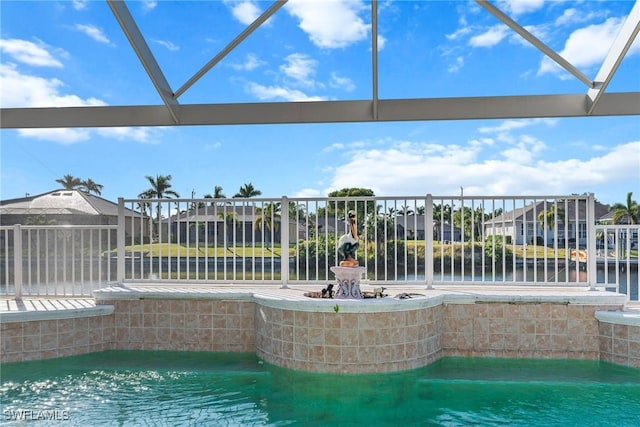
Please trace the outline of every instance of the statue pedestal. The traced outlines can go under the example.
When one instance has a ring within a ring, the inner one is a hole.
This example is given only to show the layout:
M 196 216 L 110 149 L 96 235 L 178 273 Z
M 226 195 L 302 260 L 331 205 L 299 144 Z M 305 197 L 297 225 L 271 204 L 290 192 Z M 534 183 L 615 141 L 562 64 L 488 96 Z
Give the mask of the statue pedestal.
M 335 299 L 362 299 L 363 296 L 360 290 L 360 279 L 367 269 L 364 267 L 346 267 L 334 266 L 329 269 L 335 274 L 338 286 L 338 288 L 334 296 Z

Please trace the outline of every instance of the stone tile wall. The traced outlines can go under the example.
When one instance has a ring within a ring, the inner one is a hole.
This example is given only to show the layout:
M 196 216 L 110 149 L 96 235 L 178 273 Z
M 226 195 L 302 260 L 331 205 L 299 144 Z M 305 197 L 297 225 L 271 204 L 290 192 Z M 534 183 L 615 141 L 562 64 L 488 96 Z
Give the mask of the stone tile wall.
M 134 300 L 105 301 L 100 303 L 115 305 L 112 349 L 119 349 L 243 352 L 255 350 L 254 303 L 249 301 L 230 301 L 207 299 L 189 300 L 181 299 L 167 300 L 144 299 Z
M 340 373 L 384 372 L 411 369 L 426 365 L 441 357 L 442 306 L 403 311 L 364 313 L 309 312 L 256 306 L 256 350 L 258 355 L 268 362 L 297 370 Z
M 640 326 L 636 326 L 621 324 L 606 323 L 601 321 L 599 324 L 599 330 L 600 338 L 599 342 L 600 360 L 622 365 L 640 368 Z
M 474 304 L 444 304 L 443 353 L 448 356 L 464 356 L 526 358 L 557 358 L 598 359 L 600 350 L 598 322 L 594 312 L 602 308 L 597 306 L 560 303 L 478 303 Z
M 614 312 L 623 307 L 556 303 L 508 303 L 502 302 L 446 303 L 423 308 L 368 313 L 308 311 L 263 306 L 250 300 L 186 299 L 134 299 L 99 302 L 116 307 L 113 314 L 65 319 L 0 322 L 0 362 L 11 362 L 52 358 L 113 349 L 255 352 L 263 359 L 280 366 L 307 371 L 352 373 L 394 371 L 424 366 L 444 356 L 532 358 L 557 358 L 598 359 L 622 365 L 640 367 L 640 326 L 597 320 L 595 311 Z
M 0 362 L 14 362 L 45 359 L 82 354 L 101 351 L 111 348 L 110 344 L 113 336 L 113 315 L 108 316 L 97 316 L 66 319 L 57 319 L 13 322 L 0 324 Z

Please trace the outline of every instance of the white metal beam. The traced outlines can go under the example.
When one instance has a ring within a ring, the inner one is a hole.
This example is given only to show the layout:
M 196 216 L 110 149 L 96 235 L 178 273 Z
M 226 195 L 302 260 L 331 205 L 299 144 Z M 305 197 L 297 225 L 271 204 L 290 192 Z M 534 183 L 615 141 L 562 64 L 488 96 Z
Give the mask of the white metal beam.
M 557 63 L 584 83 L 589 87 L 593 87 L 594 83 L 586 76 L 560 55 L 550 48 L 536 37 L 521 26 L 501 11 L 486 0 L 475 0 L 478 4 L 495 16 L 501 21 L 508 26 Z
M 170 86 L 137 25 L 128 8 L 123 0 L 107 0 L 108 4 L 134 50 L 148 74 L 172 118 L 173 123 L 178 123 L 179 121 L 174 108 L 177 104 Z
M 285 4 L 289 0 L 277 0 L 276 2 L 255 20 L 241 33 L 211 60 L 197 72 L 181 87 L 177 90 L 174 96 L 176 99 L 180 96 L 212 68 L 234 49 L 270 17 Z
M 640 30 L 640 0 L 637 0 L 613 43 L 595 79 L 596 86 L 589 89 L 587 93 L 588 101 L 587 110 L 589 115 L 595 109 L 601 96 L 605 90 L 626 54 L 632 45 Z
M 377 4 L 377 0 L 373 0 L 372 3 L 371 15 L 372 19 L 372 87 L 372 111 L 373 119 L 377 121 L 378 115 L 378 39 L 378 27 Z
M 174 107 L 181 117 L 180 123 L 175 123 L 169 111 L 162 106 L 120 106 L 41 108 L 10 108 L 0 109 L 0 129 L 40 128 L 199 125 L 276 124 L 329 123 L 391 121 L 413 121 L 564 117 L 611 116 L 640 115 L 640 92 L 603 93 L 596 109 L 589 115 L 585 108 L 586 94 L 445 98 L 378 100 L 378 118 L 372 116 L 372 101 L 335 101 L 180 105 Z

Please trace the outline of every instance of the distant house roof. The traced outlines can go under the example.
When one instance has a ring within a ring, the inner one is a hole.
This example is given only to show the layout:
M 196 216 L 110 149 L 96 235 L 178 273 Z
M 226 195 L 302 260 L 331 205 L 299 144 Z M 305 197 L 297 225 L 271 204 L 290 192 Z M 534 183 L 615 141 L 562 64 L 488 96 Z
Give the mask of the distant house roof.
M 82 215 L 105 216 L 118 216 L 118 204 L 97 196 L 93 195 L 77 190 L 68 190 L 60 189 L 37 195 L 21 198 L 4 200 L 0 201 L 0 215 Z M 134 214 L 138 215 L 140 214 L 130 209 L 125 208 L 125 215 L 129 216 Z
M 394 218 L 397 225 L 408 230 L 419 231 L 425 231 L 425 215 L 420 214 L 418 215 L 399 215 Z M 453 229 L 456 231 L 460 231 L 460 228 L 448 222 L 441 222 L 435 219 L 431 225 L 435 228 L 442 228 Z
M 162 218 L 161 222 L 223 222 L 225 217 L 232 215 L 235 221 L 240 222 L 253 222 L 259 213 L 258 207 L 253 205 L 240 205 L 214 204 L 208 206 L 200 207 L 194 210 L 174 214 L 167 218 Z M 279 222 L 279 215 L 275 217 Z
M 552 202 L 538 202 L 539 203 L 527 205 L 527 206 L 510 211 L 491 219 L 485 221 L 485 224 L 500 223 L 506 223 L 514 221 L 522 221 L 524 220 L 528 222 L 537 220 L 534 215 L 537 217 L 540 213 L 551 208 L 555 204 Z M 567 205 L 567 209 L 564 215 L 568 221 L 575 220 L 576 216 L 580 220 L 586 219 L 586 201 L 582 200 L 576 201 L 570 200 Z M 595 220 L 597 221 L 601 218 L 607 216 L 609 212 L 609 207 L 600 203 L 595 200 Z M 556 205 L 564 207 L 564 202 L 559 201 Z M 577 204 L 577 213 L 576 211 Z

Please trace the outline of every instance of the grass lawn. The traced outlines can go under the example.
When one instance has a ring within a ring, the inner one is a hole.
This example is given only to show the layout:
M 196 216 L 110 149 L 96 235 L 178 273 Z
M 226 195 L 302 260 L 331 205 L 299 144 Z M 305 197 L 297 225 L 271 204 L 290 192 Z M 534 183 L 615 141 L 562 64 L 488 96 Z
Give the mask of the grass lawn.
M 281 247 L 243 246 L 237 246 L 226 249 L 221 247 L 205 247 L 185 246 L 172 243 L 155 243 L 151 244 L 132 245 L 124 247 L 126 252 L 141 252 L 151 256 L 192 257 L 265 257 L 281 257 Z M 565 248 L 556 251 L 552 248 L 530 245 L 505 245 L 509 249 L 515 249 L 515 255 L 519 258 L 541 259 L 545 257 L 565 259 L 567 255 Z M 454 253 L 459 253 L 462 248 L 462 243 L 444 244 L 434 241 L 434 254 L 441 253 L 450 254 L 453 246 Z M 408 250 L 412 252 L 418 247 L 424 247 L 424 241 L 415 241 L 411 240 L 406 242 Z M 464 253 L 470 253 L 472 243 L 464 243 Z M 290 255 L 295 255 L 295 247 L 289 247 Z M 631 251 L 633 256 L 637 256 L 637 250 Z M 476 247 L 473 251 L 480 251 L 480 247 Z
M 154 243 L 152 244 L 131 245 L 125 247 L 125 252 L 141 252 L 151 256 L 192 257 L 232 257 L 236 256 L 241 257 L 280 257 L 281 251 L 280 247 L 269 248 L 257 247 L 232 247 L 227 249 L 220 247 L 207 247 L 201 246 L 197 248 L 193 246 L 188 247 L 181 245 L 170 243 Z

